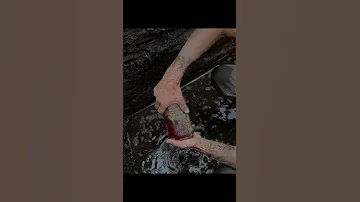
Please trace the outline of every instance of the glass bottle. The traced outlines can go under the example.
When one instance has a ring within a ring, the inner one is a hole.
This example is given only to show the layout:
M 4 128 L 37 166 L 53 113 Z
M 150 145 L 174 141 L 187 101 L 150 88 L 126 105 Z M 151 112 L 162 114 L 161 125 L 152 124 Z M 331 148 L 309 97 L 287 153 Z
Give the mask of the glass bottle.
M 164 117 L 166 121 L 166 125 L 169 139 L 183 140 L 188 139 L 193 137 L 194 128 L 193 127 L 190 118 L 189 114 L 185 113 L 181 109 L 177 104 L 172 104 L 174 105 L 171 105 L 166 109 L 164 113 Z

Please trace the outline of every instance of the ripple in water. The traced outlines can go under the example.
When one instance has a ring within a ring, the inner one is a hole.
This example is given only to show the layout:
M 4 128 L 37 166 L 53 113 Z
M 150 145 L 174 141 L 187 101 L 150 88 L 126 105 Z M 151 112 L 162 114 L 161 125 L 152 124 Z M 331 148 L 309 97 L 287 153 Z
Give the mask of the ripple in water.
M 143 173 L 156 174 L 168 174 L 191 173 L 214 173 L 213 169 L 208 168 L 213 166 L 211 165 L 217 163 L 206 155 L 196 151 L 188 149 L 181 149 L 163 141 L 159 148 L 151 153 L 146 161 L 144 161 L 142 167 Z

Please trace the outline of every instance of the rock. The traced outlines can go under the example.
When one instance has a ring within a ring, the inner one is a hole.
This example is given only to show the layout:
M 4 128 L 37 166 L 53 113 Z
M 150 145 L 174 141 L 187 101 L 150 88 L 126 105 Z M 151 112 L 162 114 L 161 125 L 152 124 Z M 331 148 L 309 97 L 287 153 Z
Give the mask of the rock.
M 173 61 L 190 35 L 193 30 L 182 28 L 147 28 L 145 29 L 124 29 L 124 114 L 129 115 L 140 110 L 154 102 L 153 89 L 162 77 L 167 68 Z M 204 73 L 217 65 L 228 62 L 231 63 L 236 59 L 235 48 L 235 39 L 224 38 L 221 39 L 199 59 L 190 66 L 183 77 L 182 84 L 183 85 Z

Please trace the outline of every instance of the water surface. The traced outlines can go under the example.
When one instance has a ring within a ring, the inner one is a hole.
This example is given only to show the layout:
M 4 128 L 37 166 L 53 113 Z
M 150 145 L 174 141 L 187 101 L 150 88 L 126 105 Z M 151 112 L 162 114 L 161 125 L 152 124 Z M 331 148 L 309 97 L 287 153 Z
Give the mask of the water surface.
M 124 172 L 129 173 L 175 174 L 178 173 L 213 173 L 221 165 L 217 161 L 197 151 L 180 149 L 164 142 L 167 136 L 165 121 L 163 117 L 154 109 L 154 105 L 147 108 L 129 117 L 125 117 L 124 130 Z M 203 137 L 228 144 L 236 145 L 236 105 L 235 100 L 228 99 L 213 89 L 210 80 L 210 72 L 197 79 L 183 88 L 183 93 L 190 111 L 190 117 L 192 121 L 196 126 L 195 131 L 200 132 Z

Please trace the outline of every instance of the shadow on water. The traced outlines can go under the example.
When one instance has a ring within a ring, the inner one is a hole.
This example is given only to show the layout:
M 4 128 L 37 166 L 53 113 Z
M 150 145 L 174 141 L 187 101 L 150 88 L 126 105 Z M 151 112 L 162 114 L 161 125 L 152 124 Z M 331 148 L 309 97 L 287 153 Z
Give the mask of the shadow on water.
M 196 173 L 213 173 L 221 165 L 217 161 L 199 152 L 192 150 L 184 150 L 165 143 L 167 136 L 165 121 L 162 115 L 158 114 L 154 107 L 151 106 L 129 117 L 125 117 L 124 130 L 124 168 L 126 173 L 148 173 L 157 174 Z M 190 109 L 190 117 L 192 121 L 196 126 L 195 131 L 200 132 L 202 136 L 208 139 L 232 145 L 236 145 L 236 105 L 235 101 L 222 96 L 216 91 L 212 87 L 210 80 L 211 71 L 181 89 Z

